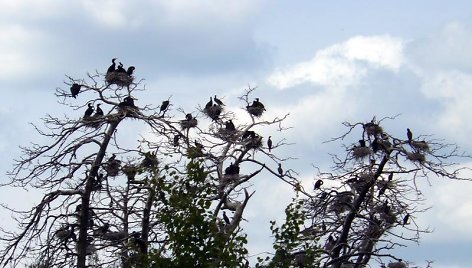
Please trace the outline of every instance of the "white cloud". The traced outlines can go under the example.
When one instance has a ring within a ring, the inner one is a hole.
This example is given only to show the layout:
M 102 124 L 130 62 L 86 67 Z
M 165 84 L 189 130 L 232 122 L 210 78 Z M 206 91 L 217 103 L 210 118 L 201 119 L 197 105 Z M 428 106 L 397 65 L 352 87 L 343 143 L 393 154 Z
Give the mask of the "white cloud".
M 322 50 L 318 51 L 313 59 L 305 62 L 298 63 L 281 70 L 277 70 L 266 79 L 268 83 L 280 89 L 284 89 L 308 82 L 328 87 L 344 87 L 356 84 L 366 75 L 368 68 L 383 68 L 395 71 L 399 69 L 404 61 L 403 56 L 403 40 L 385 35 L 383 36 L 360 36 L 354 37 L 340 44 L 336 44 Z

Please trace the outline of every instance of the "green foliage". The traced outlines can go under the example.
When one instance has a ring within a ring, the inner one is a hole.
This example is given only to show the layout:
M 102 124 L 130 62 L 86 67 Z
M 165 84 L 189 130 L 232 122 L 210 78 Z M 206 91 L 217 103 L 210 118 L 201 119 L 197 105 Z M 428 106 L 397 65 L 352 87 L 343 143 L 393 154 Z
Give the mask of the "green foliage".
M 303 227 L 306 216 L 303 211 L 303 207 L 304 201 L 296 198 L 294 198 L 292 202 L 286 207 L 285 211 L 286 217 L 285 222 L 279 228 L 275 221 L 271 221 L 271 226 L 270 228 L 275 239 L 273 246 L 275 253 L 271 260 L 268 256 L 266 259 L 258 258 L 258 263 L 255 267 L 319 267 L 319 260 L 320 252 L 317 248 L 316 241 L 303 239 L 304 235 L 302 234 L 301 229 Z
M 151 267 L 236 267 L 243 263 L 247 254 L 245 247 L 247 243 L 246 235 L 237 232 L 230 234 L 225 233 L 225 226 L 221 220 L 213 215 L 212 200 L 216 193 L 216 186 L 205 170 L 201 160 L 191 159 L 186 168 L 187 172 L 186 176 L 177 175 L 175 171 L 169 172 L 170 180 L 160 180 L 160 189 L 168 198 L 158 218 L 163 225 L 168 237 L 167 250 L 171 253 L 165 256 L 156 252 L 150 253 L 152 262 Z

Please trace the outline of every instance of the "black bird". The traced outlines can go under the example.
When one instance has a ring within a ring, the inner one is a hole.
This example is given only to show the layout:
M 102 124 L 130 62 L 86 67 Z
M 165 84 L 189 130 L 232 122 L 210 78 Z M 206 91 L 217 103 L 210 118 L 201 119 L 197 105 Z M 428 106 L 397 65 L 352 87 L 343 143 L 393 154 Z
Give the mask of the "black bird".
M 361 139 L 363 140 L 359 140 L 360 147 L 366 147 L 366 143 L 365 140 Z
M 243 139 L 241 140 L 244 140 L 250 137 L 252 139 L 254 139 L 256 137 L 256 133 L 253 131 L 247 130 L 249 131 L 244 132 L 244 133 L 241 138 Z
M 102 109 L 100 107 L 101 104 L 97 104 L 96 110 L 94 115 L 95 117 L 99 117 L 104 115 L 104 113 Z
M 160 108 L 160 112 L 161 112 L 165 111 L 168 107 L 170 103 L 169 100 L 164 100 L 166 101 L 163 101 Z
M 190 114 L 186 114 L 186 120 L 189 121 L 193 119 L 193 118 L 192 114 L 188 113 Z
M 317 180 L 314 186 L 314 188 L 315 190 L 320 188 L 321 186 L 322 184 L 323 186 L 323 182 L 320 178 L 319 180 Z
M 278 165 L 278 172 L 280 176 L 283 176 L 283 170 L 280 162 Z
M 173 139 L 173 146 L 176 147 L 180 144 L 179 143 L 180 135 L 175 135 Z
M 259 98 L 255 98 L 255 100 L 254 100 L 252 105 L 253 107 L 257 107 L 265 111 L 265 107 L 259 100 Z
M 228 217 L 225 212 L 224 210 L 223 214 L 223 218 L 226 224 L 230 224 L 230 221 Z
M 130 77 L 133 73 L 135 69 L 135 67 L 134 66 L 130 66 L 130 68 L 129 66 L 126 72 Z
M 407 133 L 408 141 L 410 141 L 411 142 L 413 138 L 413 135 L 410 129 L 408 127 L 407 129 Z
M 371 144 L 373 152 L 375 153 L 381 149 L 381 145 L 376 137 L 375 139 L 374 137 L 374 139 Z
M 392 181 L 393 177 L 393 172 L 391 172 L 388 177 L 388 180 L 389 182 Z
M 88 103 L 88 107 L 84 114 L 84 119 L 85 119 L 89 118 L 92 114 L 94 110 L 93 104 L 92 103 Z
M 322 221 L 322 223 L 321 227 L 323 232 L 325 232 L 327 228 L 326 229 L 326 225 L 324 221 Z
M 408 212 L 403 219 L 403 223 L 402 221 L 403 226 L 408 224 L 409 219 L 410 215 Z
M 195 147 L 201 150 L 203 150 L 204 146 L 200 143 L 196 141 L 198 140 L 195 140 L 194 143 Z
M 383 205 L 382 208 L 382 209 L 385 214 L 389 214 L 391 209 L 392 208 L 388 205 L 388 201 L 386 200 Z
M 223 102 L 219 99 L 218 100 L 217 95 L 214 96 L 214 101 L 217 102 L 215 103 L 221 106 L 224 106 Z
M 210 101 L 205 105 L 205 109 L 207 110 L 211 108 L 213 106 L 213 102 L 212 97 L 210 97 Z
M 233 120 L 229 120 L 225 122 L 225 126 L 226 130 L 231 131 L 237 130 L 236 129 L 234 123 L 231 121 Z
M 116 68 L 115 60 L 118 58 L 113 58 L 112 60 L 112 64 L 107 70 L 107 74 L 115 71 L 115 66 Z
M 121 73 L 126 73 L 126 71 L 123 67 L 123 65 L 120 61 L 119 64 L 119 65 L 117 69 L 116 68 L 116 72 Z
M 81 87 L 83 86 L 76 83 L 75 83 L 70 87 L 70 91 L 71 93 L 73 98 L 77 98 L 76 97 L 80 92 Z
M 267 141 L 267 145 L 269 150 L 270 153 L 272 148 L 273 143 L 271 139 L 271 136 L 269 136 Z
M 126 106 L 135 107 L 134 103 L 134 99 L 131 97 L 129 96 L 124 98 L 124 103 L 125 101 Z
M 97 229 L 97 234 L 98 232 L 101 236 L 102 235 L 108 232 L 110 225 L 109 223 L 103 223 L 105 224 Z

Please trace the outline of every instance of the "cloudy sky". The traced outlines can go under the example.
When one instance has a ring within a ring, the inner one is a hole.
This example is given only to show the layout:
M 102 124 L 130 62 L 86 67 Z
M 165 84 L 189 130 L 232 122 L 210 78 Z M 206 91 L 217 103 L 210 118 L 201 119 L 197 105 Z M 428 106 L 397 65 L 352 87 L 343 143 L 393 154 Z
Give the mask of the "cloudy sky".
M 105 71 L 112 57 L 117 57 L 126 65 L 136 65 L 136 75 L 146 79 L 147 92 L 141 93 L 140 100 L 156 104 L 172 95 L 173 102 L 188 109 L 205 103 L 216 92 L 231 106 L 238 107 L 237 96 L 249 85 L 258 87 L 257 93 L 267 106 L 269 115 L 292 114 L 286 123 L 294 128 L 282 136 L 295 144 L 280 153 L 299 158 L 288 163 L 306 179 L 312 178 L 315 172 L 311 165 L 329 166 L 329 153 L 340 147 L 321 143 L 342 132 L 342 121 L 369 121 L 375 114 L 378 118 L 400 114 L 397 120 L 388 122 L 385 128 L 395 135 L 403 136 L 407 125 L 417 133 L 430 134 L 458 144 L 462 149 L 472 152 L 472 144 L 468 141 L 472 128 L 472 4 L 468 1 L 296 1 L 241 0 L 235 1 L 189 0 L 121 1 L 0 0 L 0 90 L 3 100 L 0 105 L 0 151 L 3 155 L 0 170 L 4 174 L 19 154 L 18 145 L 38 139 L 27 122 L 38 122 L 40 117 L 47 113 L 59 115 L 64 112 L 54 97 L 55 88 L 64 86 L 65 74 L 78 78 L 96 70 Z M 435 230 L 433 234 L 424 236 L 421 244 L 397 252 L 405 259 L 421 263 L 425 260 L 435 260 L 435 267 L 444 268 L 470 267 L 470 249 L 472 245 L 472 183 L 443 181 L 433 181 L 433 185 L 427 189 L 426 196 L 433 207 L 421 221 Z M 270 250 L 268 224 L 269 219 L 279 218 L 284 209 L 279 200 L 290 200 L 288 187 L 268 176 L 255 185 L 257 193 L 248 209 L 248 221 L 257 225 L 248 229 L 251 252 Z M 12 196 L 1 189 L 1 201 L 12 203 Z M 282 134 L 273 132 L 274 137 L 281 140 Z M 9 221 L 8 217 L 2 214 L 2 221 Z M 275 200 L 267 200 L 269 194 Z

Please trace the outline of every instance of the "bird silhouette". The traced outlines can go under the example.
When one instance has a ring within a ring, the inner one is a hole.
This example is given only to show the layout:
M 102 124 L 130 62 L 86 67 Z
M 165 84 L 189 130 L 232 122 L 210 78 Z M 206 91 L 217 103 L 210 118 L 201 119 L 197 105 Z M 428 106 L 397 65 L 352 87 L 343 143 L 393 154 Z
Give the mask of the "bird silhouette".
M 163 101 L 160 107 L 160 112 L 161 112 L 165 111 L 168 107 L 170 103 L 169 100 L 164 100 L 166 101 Z
M 211 109 L 212 105 L 213 107 L 213 102 L 212 97 L 210 97 L 210 101 L 206 103 L 208 104 L 205 105 L 205 108 L 206 110 Z
M 70 91 L 71 93 L 73 98 L 77 98 L 76 97 L 80 92 L 81 87 L 83 86 L 76 83 L 75 83 L 70 87 Z
M 231 121 L 233 120 L 229 120 L 225 122 L 225 129 L 229 131 L 233 131 L 236 130 L 234 123 Z
M 215 103 L 221 106 L 224 106 L 223 102 L 219 99 L 218 100 L 217 95 L 215 95 L 214 98 Z
M 94 110 L 93 104 L 92 103 L 88 103 L 88 107 L 84 114 L 84 119 L 85 119 L 89 118 L 92 114 Z
M 389 177 L 388 175 L 388 180 L 389 182 L 392 181 L 393 177 L 393 172 L 390 172 Z
M 314 189 L 318 189 L 323 185 L 323 181 L 320 179 L 318 180 L 317 180 L 314 186 Z
M 225 212 L 224 210 L 223 212 L 223 218 L 225 222 L 225 223 L 229 225 L 230 223 L 230 221 L 228 217 Z
M 278 165 L 278 172 L 280 176 L 283 176 L 283 170 L 280 162 Z
M 410 141 L 411 142 L 413 138 L 413 135 L 410 129 L 408 127 L 407 130 L 407 135 L 408 141 Z
M 269 152 L 271 152 L 272 147 L 273 143 L 271 139 L 271 136 L 269 136 L 267 142 L 267 144 Z
M 97 104 L 96 109 L 94 116 L 95 117 L 99 117 L 104 115 L 104 113 L 102 109 L 100 107 L 101 104 Z
M 410 214 L 408 213 L 404 216 L 402 224 L 403 226 L 408 224 L 409 218 L 410 218 Z
M 126 73 L 126 71 L 123 67 L 123 65 L 120 61 L 119 63 L 119 66 L 117 67 L 116 72 L 121 73 Z
M 135 69 L 135 67 L 134 66 L 130 66 L 130 68 L 129 66 L 126 72 L 130 77 L 133 73 Z
M 107 74 L 110 73 L 114 72 L 115 70 L 116 65 L 115 60 L 118 58 L 113 58 L 112 61 L 112 63 L 107 70 Z
M 360 147 L 366 147 L 366 143 L 365 140 L 361 139 L 362 140 L 359 140 Z

